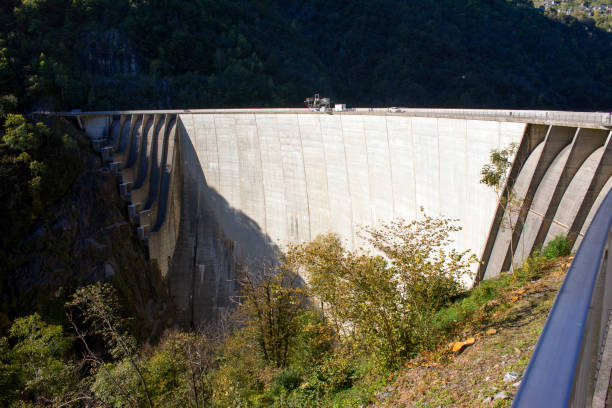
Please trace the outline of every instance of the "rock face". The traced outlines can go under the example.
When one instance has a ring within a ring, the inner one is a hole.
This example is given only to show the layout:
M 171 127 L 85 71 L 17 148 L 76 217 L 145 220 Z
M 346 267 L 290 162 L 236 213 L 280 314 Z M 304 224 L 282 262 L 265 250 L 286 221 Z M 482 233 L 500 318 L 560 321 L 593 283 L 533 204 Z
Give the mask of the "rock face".
M 135 326 L 136 332 L 142 336 L 156 336 L 173 321 L 173 307 L 157 268 L 148 261 L 145 247 L 128 221 L 124 203 L 119 196 L 116 178 L 93 153 L 84 153 L 87 168 L 78 178 L 66 196 L 51 209 L 49 218 L 39 222 L 26 242 L 18 244 L 32 248 L 30 259 L 15 271 L 11 279 L 11 293 L 2 294 L 3 303 L 11 303 L 13 307 L 12 314 L 21 315 L 37 310 L 54 319 L 61 319 L 63 315 L 63 304 L 76 287 L 97 281 L 112 281 L 118 289 L 130 314 L 136 317 Z
M 141 70 L 141 65 L 133 44 L 117 29 L 110 29 L 100 33 L 94 32 L 87 34 L 85 40 L 85 46 L 82 51 L 82 58 L 86 71 L 91 74 L 109 77 L 115 74 L 138 74 Z

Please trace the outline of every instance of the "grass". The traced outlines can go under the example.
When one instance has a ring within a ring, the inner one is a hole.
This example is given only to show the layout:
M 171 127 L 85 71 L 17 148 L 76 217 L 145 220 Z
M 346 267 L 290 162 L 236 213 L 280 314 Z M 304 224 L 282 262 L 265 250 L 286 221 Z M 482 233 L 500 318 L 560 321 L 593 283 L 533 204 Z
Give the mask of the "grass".
M 471 328 L 484 327 L 493 322 L 496 315 L 506 309 L 513 299 L 518 299 L 521 295 L 521 288 L 527 283 L 541 276 L 544 270 L 550 266 L 546 258 L 536 254 L 532 257 L 527 259 L 520 268 L 516 268 L 513 273 L 506 273 L 497 278 L 482 281 L 465 296 L 447 307 L 440 310 L 434 320 L 439 329 L 445 332 L 453 334 L 458 330 L 465 330 L 467 326 Z

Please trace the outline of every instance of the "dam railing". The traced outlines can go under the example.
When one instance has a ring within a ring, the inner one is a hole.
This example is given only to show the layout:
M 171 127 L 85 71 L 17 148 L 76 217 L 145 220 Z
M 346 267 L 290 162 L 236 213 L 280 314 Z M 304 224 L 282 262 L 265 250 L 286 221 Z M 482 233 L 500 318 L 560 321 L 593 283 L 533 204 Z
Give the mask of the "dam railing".
M 517 121 L 521 122 L 538 123 L 569 124 L 576 125 L 585 124 L 598 125 L 604 127 L 608 127 L 612 126 L 612 115 L 608 112 L 581 112 L 559 111 L 517 110 L 507 110 L 457 109 L 419 109 L 401 108 L 401 113 L 413 116 L 458 117 L 488 120 Z
M 209 114 L 222 113 L 226 114 L 265 113 L 293 114 L 298 113 L 327 114 L 358 114 L 404 116 L 450 118 L 535 123 L 612 128 L 612 112 L 581 112 L 559 111 L 524 110 L 478 109 L 457 109 L 395 108 L 391 113 L 389 108 L 367 108 L 349 108 L 342 112 L 322 112 L 314 111 L 304 108 L 218 109 L 186 109 L 164 110 L 136 110 L 83 112 L 79 111 L 59 112 L 37 112 L 33 114 L 50 114 L 66 116 L 91 116 L 125 114 L 153 114 L 157 113 L 170 114 Z
M 519 407 L 604 407 L 612 366 L 612 331 L 609 326 L 612 303 L 612 263 L 608 260 L 612 242 L 612 191 L 607 194 L 591 224 L 576 254 L 557 296 L 522 380 L 512 406 Z

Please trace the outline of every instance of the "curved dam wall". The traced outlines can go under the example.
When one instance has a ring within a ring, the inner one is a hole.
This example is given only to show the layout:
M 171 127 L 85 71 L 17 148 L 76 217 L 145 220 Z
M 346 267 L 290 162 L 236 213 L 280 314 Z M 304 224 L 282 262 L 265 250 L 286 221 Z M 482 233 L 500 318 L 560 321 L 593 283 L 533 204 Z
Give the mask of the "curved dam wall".
M 147 241 L 151 258 L 157 261 L 187 326 L 209 319 L 230 308 L 237 288 L 236 271 L 266 258 L 273 259 L 286 243 L 308 241 L 322 233 L 337 232 L 350 249 L 362 246 L 358 228 L 401 217 L 410 220 L 417 218 L 421 206 L 428 215 L 454 217 L 464 229 L 453 236 L 457 250 L 469 249 L 483 260 L 478 278 L 492 277 L 521 259 L 559 233 L 570 234 L 578 243 L 600 199 L 611 186 L 612 158 L 608 125 L 610 114 L 508 111 L 409 110 L 397 114 L 378 109 L 329 114 L 295 109 L 276 110 L 224 110 L 149 112 L 95 112 L 74 114 L 117 175 L 121 177 L 121 192 L 128 203 L 129 213 L 142 238 Z M 513 222 L 510 229 L 493 190 L 479 183 L 481 169 L 493 148 L 504 148 L 513 142 L 519 144 L 508 185 L 521 199 L 519 205 L 505 216 Z

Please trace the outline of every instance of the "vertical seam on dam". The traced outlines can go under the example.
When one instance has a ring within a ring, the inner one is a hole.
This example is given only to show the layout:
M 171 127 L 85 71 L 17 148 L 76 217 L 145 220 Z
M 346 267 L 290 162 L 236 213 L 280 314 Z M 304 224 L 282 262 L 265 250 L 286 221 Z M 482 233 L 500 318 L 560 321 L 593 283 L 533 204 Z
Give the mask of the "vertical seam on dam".
M 235 154 L 237 159 L 237 165 L 236 169 L 237 175 L 237 185 L 234 185 L 234 181 L 232 184 L 232 193 L 237 193 L 237 198 L 235 202 L 229 205 L 234 206 L 238 205 L 238 206 L 242 207 L 242 199 L 243 195 L 242 188 L 241 159 L 240 155 L 241 151 L 240 145 L 240 139 L 238 135 L 237 123 L 236 122 L 236 117 L 232 117 L 232 134 L 234 137 L 236 148 Z M 237 191 L 233 189 L 237 187 Z
M 257 115 L 253 113 L 253 117 L 255 122 L 256 137 L 258 146 L 257 148 L 260 161 L 261 175 L 262 173 L 261 183 L 263 200 L 264 224 L 264 232 L 268 239 L 267 216 L 266 190 L 265 187 L 265 179 L 263 171 L 264 166 L 262 158 L 261 145 L 259 133 L 259 126 L 257 120 Z M 269 243 L 267 238 L 264 243 L 264 250 L 266 253 Z
M 275 133 L 276 137 L 278 141 L 279 163 L 280 167 L 282 184 L 283 204 L 285 215 L 284 220 L 286 237 L 291 237 L 291 223 L 287 216 L 287 200 L 288 202 L 286 187 L 287 183 L 286 182 L 285 166 L 283 158 L 283 148 L 280 133 L 281 133 L 278 129 L 278 121 L 275 117 L 275 122 L 277 126 Z M 296 216 L 297 219 L 297 213 Z
M 436 145 L 437 155 L 438 177 L 438 187 L 437 191 L 438 195 L 437 199 L 438 205 L 438 215 L 442 215 L 442 210 L 440 200 L 442 196 L 441 189 L 442 189 L 441 180 L 441 167 L 440 162 L 441 158 L 440 153 L 440 141 L 439 122 L 440 118 L 436 118 Z
M 377 219 L 376 215 L 375 204 L 372 199 L 372 183 L 370 173 L 369 156 L 367 136 L 366 128 L 366 124 L 363 118 L 361 118 L 361 125 L 363 140 L 365 148 L 365 154 L 366 164 L 368 183 L 368 199 L 371 223 L 375 224 Z M 374 215 L 372 210 L 374 207 Z
M 354 226 L 353 205 L 351 191 L 351 185 L 350 176 L 348 168 L 348 161 L 346 151 L 346 142 L 344 132 L 343 122 L 342 117 L 344 116 L 340 113 L 340 124 L 343 144 L 343 148 L 345 169 L 346 175 L 348 195 L 349 195 L 351 228 L 351 247 L 353 248 L 355 247 L 355 243 L 354 234 L 355 236 Z
M 306 173 L 305 164 L 305 158 L 301 132 L 300 123 L 300 118 L 299 114 L 296 114 L 298 133 L 299 138 L 300 142 L 300 146 L 302 155 L 302 164 L 304 176 L 305 183 L 306 201 L 308 214 L 309 236 L 309 240 L 312 241 L 312 231 L 310 215 L 310 206 L 308 186 L 308 181 Z
M 196 152 L 197 152 L 198 148 L 198 134 L 197 129 L 195 125 L 195 120 L 193 114 L 189 116 L 191 116 L 191 123 L 193 131 L 194 137 L 194 144 Z M 199 160 L 199 157 L 198 158 Z
M 389 116 L 385 115 L 385 127 L 387 144 L 389 161 L 390 178 L 390 182 L 392 202 L 392 218 L 396 218 L 395 203 L 394 183 L 393 174 L 393 162 L 391 158 L 391 152 L 389 138 L 389 133 L 387 120 Z
M 220 194 L 221 178 L 221 174 L 220 176 L 221 168 L 220 162 L 219 147 L 218 138 L 216 130 L 215 114 L 212 114 L 213 121 L 212 122 L 214 135 L 215 139 L 215 143 L 217 159 L 217 183 L 216 187 Z
M 322 116 L 318 115 L 319 126 L 321 141 L 321 147 L 323 151 L 323 158 L 325 173 L 326 192 L 327 198 L 327 203 L 328 209 L 327 213 L 329 218 L 327 219 L 330 221 L 332 216 L 331 211 L 332 206 L 330 204 L 329 181 L 329 177 L 327 155 L 327 151 L 321 123 L 321 117 Z
M 418 212 L 417 198 L 416 179 L 417 181 L 415 158 L 414 154 L 415 146 L 415 141 L 413 123 L 414 118 L 410 118 L 409 122 L 410 124 L 410 131 L 411 145 L 410 152 L 411 156 L 412 174 L 413 179 L 412 181 L 412 185 L 414 201 L 414 214 L 413 216 L 416 220 Z
M 469 150 L 468 145 L 469 141 L 468 128 L 468 121 L 463 121 L 465 122 L 464 141 L 464 154 L 465 160 L 464 164 L 466 171 L 466 173 L 470 173 L 468 172 L 469 166 Z M 470 192 L 468 188 L 467 187 L 464 191 L 464 196 L 462 197 L 465 202 L 469 202 Z M 478 254 L 482 253 L 481 249 L 478 249 Z

